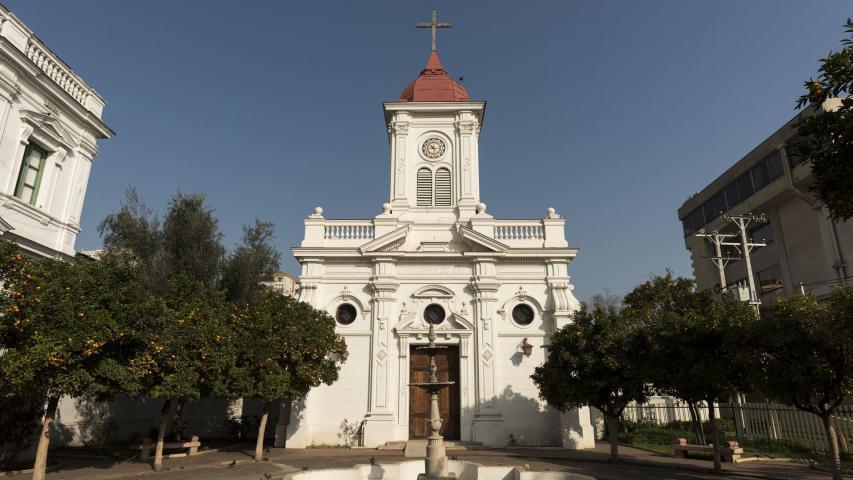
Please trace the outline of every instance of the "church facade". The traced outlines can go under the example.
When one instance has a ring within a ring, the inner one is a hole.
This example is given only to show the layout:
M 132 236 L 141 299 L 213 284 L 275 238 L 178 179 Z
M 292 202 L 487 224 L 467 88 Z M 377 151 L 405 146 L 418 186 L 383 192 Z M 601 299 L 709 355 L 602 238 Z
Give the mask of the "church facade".
M 304 401 L 292 404 L 288 423 L 277 430 L 277 444 L 293 448 L 348 443 L 354 435 L 362 445 L 369 447 L 427 437 L 427 395 L 408 385 L 426 378 L 426 358 L 416 347 L 426 344 L 429 323 L 435 324 L 439 343 L 447 347 L 438 359 L 440 379 L 456 382 L 441 394 L 442 431 L 446 439 L 500 447 L 513 445 L 590 448 L 595 444 L 588 408 L 562 414 L 541 401 L 530 377 L 535 367 L 543 363 L 550 334 L 567 323 L 577 305 L 567 268 L 578 252 L 567 243 L 564 232 L 565 220 L 553 208 L 543 209 L 543 217 L 525 220 L 500 220 L 492 216 L 480 199 L 478 146 L 486 102 L 471 100 L 464 86 L 450 78 L 434 49 L 420 75 L 404 88 L 397 101 L 383 103 L 389 143 L 389 200 L 375 218 L 364 220 L 336 220 L 327 218 L 319 206 L 305 221 L 305 240 L 292 251 L 302 266 L 299 299 L 331 313 L 350 353 L 335 384 L 314 389 Z

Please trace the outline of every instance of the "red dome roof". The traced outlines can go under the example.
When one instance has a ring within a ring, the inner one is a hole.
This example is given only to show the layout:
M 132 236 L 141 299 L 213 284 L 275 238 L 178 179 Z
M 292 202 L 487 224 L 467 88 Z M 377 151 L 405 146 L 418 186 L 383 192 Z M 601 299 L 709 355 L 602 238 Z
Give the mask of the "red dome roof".
M 399 98 L 399 102 L 461 102 L 470 100 L 469 95 L 465 87 L 450 77 L 441 64 L 437 52 L 432 51 L 424 69 L 417 78 L 409 83 L 402 91 Z

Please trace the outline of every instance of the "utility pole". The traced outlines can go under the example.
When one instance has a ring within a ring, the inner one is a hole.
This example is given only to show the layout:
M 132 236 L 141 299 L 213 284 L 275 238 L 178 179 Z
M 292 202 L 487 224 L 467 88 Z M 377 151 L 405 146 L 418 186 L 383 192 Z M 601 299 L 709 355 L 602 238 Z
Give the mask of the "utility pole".
M 722 245 L 730 245 L 724 240 L 736 237 L 736 234 L 723 234 L 717 231 L 709 233 L 697 233 L 693 236 L 706 238 L 714 247 L 714 256 L 710 257 L 705 257 L 712 260 L 718 270 L 720 290 L 720 293 L 725 292 L 727 287 L 725 272 L 725 268 L 730 261 L 739 259 L 736 257 L 724 257 L 722 254 Z
M 736 225 L 740 231 L 740 244 L 739 246 L 745 262 L 750 299 L 749 303 L 753 305 L 757 313 L 759 309 L 760 301 L 757 296 L 750 255 L 751 251 L 754 247 L 759 247 L 766 246 L 766 243 L 754 243 L 750 242 L 747 234 L 747 227 L 751 222 L 764 223 L 768 220 L 764 214 L 756 215 L 750 213 L 740 215 L 733 215 L 723 214 L 723 217 L 727 219 Z

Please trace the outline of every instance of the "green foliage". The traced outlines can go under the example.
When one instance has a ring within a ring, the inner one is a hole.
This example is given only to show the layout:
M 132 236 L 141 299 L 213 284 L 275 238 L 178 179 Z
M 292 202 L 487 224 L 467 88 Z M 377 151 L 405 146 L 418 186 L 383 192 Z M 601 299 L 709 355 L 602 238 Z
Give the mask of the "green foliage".
M 632 318 L 624 316 L 613 304 L 607 305 L 597 301 L 591 308 L 585 304 L 572 315 L 572 322 L 554 334 L 548 347 L 548 358 L 544 364 L 536 368 L 532 377 L 540 391 L 540 397 L 554 407 L 564 411 L 577 407 L 591 405 L 611 416 L 619 416 L 626 405 L 632 401 L 644 402 L 648 393 L 646 376 L 637 368 L 637 359 L 644 352 L 634 350 L 632 339 L 638 332 L 639 325 Z
M 834 219 L 845 220 L 853 217 L 853 100 L 850 96 L 853 91 L 853 20 L 848 19 L 845 28 L 848 37 L 841 42 L 844 46 L 839 52 L 831 52 L 821 60 L 818 80 L 811 79 L 804 83 L 809 92 L 800 97 L 797 107 L 811 106 L 813 115 L 804 116 L 798 124 L 798 135 L 792 143 L 792 151 L 811 162 L 812 173 L 816 181 L 814 190 L 825 205 Z M 841 97 L 839 108 L 829 111 L 822 109 L 826 99 Z
M 217 278 L 224 254 L 224 248 L 221 244 L 222 236 L 218 229 L 218 222 L 211 209 L 204 205 L 204 196 L 200 194 L 187 195 L 178 193 L 172 197 L 162 225 L 152 210 L 148 209 L 134 189 L 129 188 L 118 212 L 108 215 L 98 228 L 104 239 L 104 247 L 111 252 L 123 252 L 133 254 L 140 263 L 147 275 L 149 289 L 161 295 L 165 295 L 170 278 L 174 276 L 187 275 L 203 283 L 213 284 Z
M 138 193 L 131 187 L 125 192 L 125 199 L 121 204 L 119 211 L 109 214 L 99 225 L 98 230 L 103 238 L 105 249 L 109 252 L 121 252 L 133 255 L 137 260 L 140 267 L 144 270 L 149 289 L 155 290 L 164 284 L 168 271 L 163 252 L 162 243 L 162 225 L 154 212 L 146 207 Z
M 826 303 L 822 303 L 812 294 L 781 298 L 767 310 L 764 318 L 758 322 L 751 331 L 749 342 L 752 347 L 755 381 L 762 392 L 779 401 L 822 416 L 835 409 L 853 390 L 853 287 L 835 287 Z
M 205 196 L 201 194 L 188 195 L 177 193 L 171 199 L 163 225 L 163 246 L 170 269 L 173 274 L 185 274 L 201 282 L 213 284 L 216 280 L 225 251 L 221 243 L 222 235 L 218 229 L 218 222 L 211 209 L 204 205 Z
M 228 300 L 233 301 L 238 300 L 247 301 L 260 290 L 258 281 L 269 281 L 279 267 L 281 255 L 271 242 L 274 237 L 272 223 L 256 219 L 254 225 L 243 227 L 243 242 L 225 259 L 220 285 L 225 289 Z
M 231 314 L 231 326 L 236 356 L 220 393 L 227 397 L 261 398 L 267 401 L 304 397 L 312 387 L 334 382 L 338 376 L 339 364 L 346 360 L 347 353 L 345 343 L 335 332 L 334 319 L 324 312 L 315 309 L 309 305 L 271 291 L 263 291 L 254 297 L 254 302 L 235 305 Z
M 52 398 L 64 395 L 104 398 L 120 393 L 132 395 L 138 391 L 140 381 L 127 367 L 138 344 L 137 337 L 126 329 L 130 321 L 148 315 L 156 306 L 145 294 L 137 270 L 125 256 L 108 256 L 101 262 L 67 262 L 50 259 L 31 260 L 23 256 L 15 246 L 4 242 L 0 247 L 0 275 L 4 288 L 0 298 L 0 306 L 4 313 L 0 325 L 0 345 L 6 350 L 0 357 L 0 375 L 10 395 L 28 395 L 46 388 Z
M 138 322 L 139 328 L 135 329 L 142 346 L 132 361 L 131 370 L 136 377 L 142 379 L 142 391 L 153 398 L 195 400 L 213 390 L 233 356 L 233 349 L 228 348 L 230 332 L 224 296 L 214 288 L 224 253 L 217 221 L 211 209 L 204 205 L 204 195 L 176 194 L 172 197 L 162 225 L 152 211 L 146 208 L 134 189 L 130 189 L 119 211 L 108 216 L 100 227 L 108 252 L 132 254 L 146 279 L 147 291 L 157 299 L 159 309 L 151 314 L 127 320 Z
M 0 389 L 0 432 L 4 432 L 0 437 L 0 471 L 12 469 L 19 453 L 30 446 L 38 430 L 44 411 L 46 396 L 44 391 L 30 393 L 23 395 L 7 396 L 5 389 Z
M 139 334 L 146 348 L 133 362 L 134 371 L 144 379 L 144 391 L 153 398 L 169 399 L 196 400 L 216 390 L 226 368 L 233 363 L 232 333 L 227 324 L 227 309 L 223 294 L 207 284 L 185 275 L 180 275 L 170 278 L 162 312 L 158 315 L 152 315 L 144 319 L 145 324 Z
M 677 421 L 661 424 L 650 422 L 635 422 L 630 421 L 621 423 L 624 429 L 618 433 L 621 442 L 635 446 L 663 453 L 672 453 L 672 441 L 679 438 L 686 438 L 691 445 L 699 443 L 691 422 Z M 735 426 L 733 420 L 723 419 L 716 419 L 722 432 L 735 432 Z M 704 421 L 703 430 L 711 430 L 710 421 Z
M 695 292 L 692 280 L 674 277 L 669 273 L 640 285 L 625 297 L 623 314 L 644 326 L 644 335 L 634 335 L 635 350 L 645 352 L 635 359 L 649 376 L 656 389 L 690 402 L 726 400 L 740 390 L 748 389 L 741 355 L 743 339 L 740 330 L 754 321 L 756 313 L 752 307 L 727 295 L 718 304 L 709 291 Z

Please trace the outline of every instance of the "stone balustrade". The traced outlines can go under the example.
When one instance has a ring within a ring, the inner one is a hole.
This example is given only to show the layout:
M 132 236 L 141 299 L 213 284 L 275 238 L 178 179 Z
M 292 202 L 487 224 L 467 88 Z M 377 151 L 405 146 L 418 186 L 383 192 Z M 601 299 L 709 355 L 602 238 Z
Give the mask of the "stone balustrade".
M 372 240 L 375 234 L 375 230 L 371 220 L 326 220 L 324 223 L 324 239 L 341 240 Z
M 89 88 L 83 84 L 79 77 L 69 70 L 65 65 L 46 49 L 38 43 L 37 39 L 30 38 L 27 45 L 25 53 L 27 57 L 61 88 L 84 107 L 88 108 L 88 103 L 91 92 Z
M 323 214 L 323 208 L 317 207 L 314 213 L 305 219 L 305 237 L 300 247 L 321 247 L 358 248 L 397 229 L 407 223 L 401 223 L 395 218 L 355 219 L 327 219 Z M 551 216 L 541 219 L 499 220 L 489 216 L 475 216 L 469 220 L 468 227 L 480 234 L 490 237 L 512 248 L 564 248 L 568 246 L 564 232 L 565 219 L 551 212 Z M 451 233 L 456 227 L 447 224 L 447 232 L 436 237 L 436 230 L 422 239 L 427 242 L 450 242 Z M 421 241 L 421 235 L 416 228 L 412 232 L 414 249 Z
M 541 221 L 518 220 L 516 221 L 498 221 L 494 226 L 494 232 L 493 237 L 497 240 L 501 241 L 524 240 L 544 240 L 545 236 L 543 226 Z

